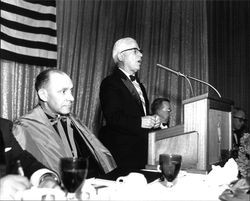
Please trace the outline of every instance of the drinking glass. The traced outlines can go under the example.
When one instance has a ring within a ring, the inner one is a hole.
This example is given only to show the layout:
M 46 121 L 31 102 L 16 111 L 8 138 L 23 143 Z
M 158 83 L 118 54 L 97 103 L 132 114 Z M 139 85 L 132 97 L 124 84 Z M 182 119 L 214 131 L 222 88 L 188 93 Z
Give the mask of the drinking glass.
M 161 169 L 162 174 L 167 181 L 166 185 L 167 187 L 171 187 L 173 186 L 173 182 L 177 176 L 180 170 L 182 161 L 182 157 L 181 155 L 173 154 L 161 154 L 159 157 L 160 171 Z
M 64 157 L 66 158 L 61 158 L 60 163 L 61 176 L 63 184 L 63 186 L 67 192 L 67 200 L 76 200 L 78 199 L 76 194 L 78 194 L 75 192 L 80 192 L 81 189 L 80 189 L 83 185 L 87 175 L 88 169 L 88 158 Z

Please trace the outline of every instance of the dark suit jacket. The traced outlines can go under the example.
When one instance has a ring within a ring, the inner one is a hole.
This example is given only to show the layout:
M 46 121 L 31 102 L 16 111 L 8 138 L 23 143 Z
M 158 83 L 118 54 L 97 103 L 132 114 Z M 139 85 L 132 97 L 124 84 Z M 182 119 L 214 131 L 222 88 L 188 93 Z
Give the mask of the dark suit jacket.
M 102 128 L 99 135 L 102 142 L 109 148 L 119 167 L 126 168 L 144 168 L 147 161 L 147 141 L 148 137 L 147 134 L 149 130 L 141 128 L 141 117 L 144 116 L 143 107 L 139 96 L 135 88 L 132 83 L 123 72 L 118 69 L 115 69 L 114 73 L 104 79 L 101 84 L 100 89 L 100 98 L 101 106 L 106 122 L 106 126 Z M 147 113 L 148 113 L 149 103 L 145 89 L 141 83 L 140 84 L 145 100 Z
M 24 171 L 25 176 L 29 177 L 37 170 L 41 168 L 45 168 L 46 167 L 39 162 L 28 152 L 22 149 L 12 133 L 12 125 L 13 125 L 11 121 L 6 119 L 0 118 L 0 137 L 3 144 L 1 144 L 1 151 L 4 152 L 4 148 L 9 148 L 9 151 L 5 152 L 5 154 L 1 153 L 1 157 L 5 155 L 6 171 L 7 174 L 16 174 L 17 172 L 17 160 L 20 160 L 22 166 Z

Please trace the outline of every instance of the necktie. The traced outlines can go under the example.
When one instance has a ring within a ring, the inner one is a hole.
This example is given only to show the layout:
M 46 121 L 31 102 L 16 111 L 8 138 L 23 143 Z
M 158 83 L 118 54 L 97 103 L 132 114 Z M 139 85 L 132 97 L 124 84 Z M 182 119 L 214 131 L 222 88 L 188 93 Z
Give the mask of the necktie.
M 130 79 L 132 82 L 136 80 L 136 76 L 130 75 L 130 77 L 129 75 Z
M 136 89 L 136 90 L 138 93 L 141 100 L 144 112 L 145 116 L 146 115 L 146 111 L 145 100 L 140 86 L 137 80 L 136 76 L 131 75 L 129 76 L 131 81 L 132 81 L 132 83 Z
M 168 128 L 168 127 L 167 123 L 161 123 L 160 128 L 163 129 Z
M 66 153 L 68 157 L 77 157 L 77 151 L 76 146 L 74 141 L 73 130 L 71 127 L 70 119 L 66 116 L 57 115 L 55 118 L 51 119 L 50 120 L 50 121 L 54 127 L 55 126 L 58 133 L 62 140 Z M 64 124 L 65 126 L 62 125 Z
M 234 132 L 233 133 L 234 138 L 235 142 L 235 145 L 239 145 L 237 134 Z
M 56 115 L 56 117 L 53 117 L 55 118 L 48 116 L 51 118 L 49 118 L 52 125 L 52 126 L 56 125 L 59 121 L 64 120 L 62 121 L 67 121 L 67 116 Z

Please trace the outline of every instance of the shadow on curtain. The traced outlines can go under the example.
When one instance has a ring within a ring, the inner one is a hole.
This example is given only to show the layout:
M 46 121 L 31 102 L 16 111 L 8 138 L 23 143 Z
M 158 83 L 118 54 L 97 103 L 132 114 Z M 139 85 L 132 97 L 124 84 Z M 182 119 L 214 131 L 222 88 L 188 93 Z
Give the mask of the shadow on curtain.
M 250 114 L 250 96 L 249 91 L 250 81 L 249 77 L 250 73 L 250 59 L 249 55 L 250 49 L 250 11 L 250 1 L 228 1 L 222 0 L 215 2 L 210 1 L 207 3 L 208 15 L 209 45 L 209 81 L 221 92 L 223 97 L 233 100 L 235 105 L 243 108 L 249 116 Z M 248 128 L 250 128 L 250 124 L 248 120 Z

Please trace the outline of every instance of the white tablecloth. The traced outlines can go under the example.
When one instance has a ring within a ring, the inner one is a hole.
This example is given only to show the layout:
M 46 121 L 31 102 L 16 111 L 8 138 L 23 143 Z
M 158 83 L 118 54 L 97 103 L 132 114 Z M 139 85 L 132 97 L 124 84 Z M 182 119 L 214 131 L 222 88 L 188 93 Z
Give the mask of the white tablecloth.
M 89 194 L 88 200 L 218 200 L 219 195 L 229 186 L 225 185 L 212 185 L 208 180 L 207 175 L 190 173 L 185 172 L 181 171 L 178 177 L 171 188 L 165 186 L 165 182 L 162 182 L 158 179 L 144 186 L 138 186 L 134 185 L 130 186 L 121 184 L 117 182 L 98 179 L 92 179 L 86 182 L 85 189 L 87 189 L 89 185 L 95 186 L 96 190 Z
M 195 201 L 208 200 L 210 201 L 219 200 L 219 197 L 225 189 L 227 189 L 230 182 L 237 179 L 238 170 L 235 162 L 233 159 L 228 161 L 224 167 L 216 166 L 212 166 L 212 170 L 208 175 L 191 173 L 185 171 L 181 171 L 171 188 L 167 187 L 158 179 L 148 184 L 145 177 L 139 173 L 132 173 L 132 178 L 128 179 L 129 182 L 119 182 L 93 178 L 87 179 L 84 184 L 80 195 L 82 200 L 175 200 L 184 201 L 190 200 Z M 54 195 L 55 200 L 64 200 L 66 199 L 64 191 L 58 191 L 54 189 L 44 189 L 32 188 L 30 189 L 19 193 L 19 198 L 25 198 L 22 200 L 39 200 L 39 198 Z

